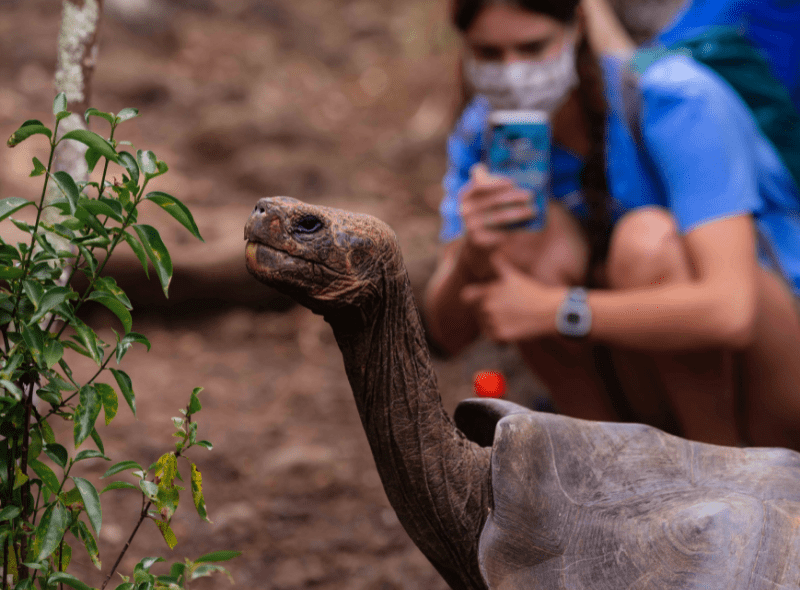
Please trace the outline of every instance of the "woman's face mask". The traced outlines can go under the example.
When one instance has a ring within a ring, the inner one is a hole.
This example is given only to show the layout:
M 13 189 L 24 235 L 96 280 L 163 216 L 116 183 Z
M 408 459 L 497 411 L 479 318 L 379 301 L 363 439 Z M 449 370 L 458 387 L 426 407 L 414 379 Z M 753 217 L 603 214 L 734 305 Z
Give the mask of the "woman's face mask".
M 521 60 L 506 64 L 479 60 L 471 56 L 465 59 L 464 72 L 466 80 L 475 92 L 487 98 L 493 109 L 532 110 L 540 110 L 552 115 L 566 100 L 578 83 L 576 67 L 574 43 L 569 39 L 565 44 L 560 54 L 554 58 L 543 60 Z

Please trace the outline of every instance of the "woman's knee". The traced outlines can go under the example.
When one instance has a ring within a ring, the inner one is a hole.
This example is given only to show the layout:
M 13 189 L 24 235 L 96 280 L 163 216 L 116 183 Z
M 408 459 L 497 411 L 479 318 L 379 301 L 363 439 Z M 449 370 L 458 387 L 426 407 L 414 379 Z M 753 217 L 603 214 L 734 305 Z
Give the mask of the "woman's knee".
M 616 224 L 611 237 L 606 273 L 609 288 L 632 288 L 681 281 L 688 281 L 692 277 L 685 249 L 674 219 L 668 210 L 658 207 L 646 207 L 629 212 Z

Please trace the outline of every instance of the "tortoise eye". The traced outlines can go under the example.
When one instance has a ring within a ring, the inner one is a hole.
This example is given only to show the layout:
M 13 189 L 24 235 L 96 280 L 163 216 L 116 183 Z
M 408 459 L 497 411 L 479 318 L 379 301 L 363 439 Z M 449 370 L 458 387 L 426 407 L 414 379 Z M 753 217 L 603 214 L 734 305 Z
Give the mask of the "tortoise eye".
M 313 215 L 305 215 L 296 222 L 295 229 L 300 233 L 314 233 L 323 227 L 322 221 Z

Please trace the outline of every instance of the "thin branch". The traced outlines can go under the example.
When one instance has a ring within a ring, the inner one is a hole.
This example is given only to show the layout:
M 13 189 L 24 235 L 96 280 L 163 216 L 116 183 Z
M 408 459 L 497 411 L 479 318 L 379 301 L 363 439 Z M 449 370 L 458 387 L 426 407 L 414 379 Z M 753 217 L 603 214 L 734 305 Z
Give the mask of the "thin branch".
M 104 590 L 116 571 L 124 556 L 130 546 L 142 523 L 147 516 L 149 508 L 153 503 L 148 501 L 141 511 L 139 519 L 136 525 L 108 575 L 102 585 L 100 590 Z

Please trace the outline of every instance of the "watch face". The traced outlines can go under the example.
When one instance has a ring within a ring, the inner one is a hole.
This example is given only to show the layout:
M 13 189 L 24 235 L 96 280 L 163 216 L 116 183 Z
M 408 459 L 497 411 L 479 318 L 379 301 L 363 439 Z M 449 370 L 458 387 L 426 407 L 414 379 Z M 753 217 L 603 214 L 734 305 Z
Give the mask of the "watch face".
M 574 294 L 570 293 L 561 306 L 557 318 L 556 327 L 561 334 L 571 337 L 582 337 L 587 335 L 590 330 L 591 322 L 591 311 L 586 302 L 585 297 L 582 293 Z

